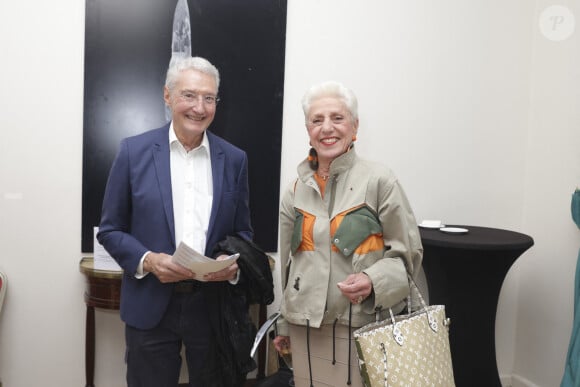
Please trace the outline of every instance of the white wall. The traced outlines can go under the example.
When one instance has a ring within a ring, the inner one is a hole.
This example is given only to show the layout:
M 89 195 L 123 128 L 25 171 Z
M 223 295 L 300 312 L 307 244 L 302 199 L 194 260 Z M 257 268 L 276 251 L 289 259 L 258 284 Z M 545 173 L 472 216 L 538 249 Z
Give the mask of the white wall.
M 538 14 L 548 2 L 523 0 L 462 0 L 393 2 L 381 0 L 289 0 L 282 161 L 282 188 L 295 177 L 295 165 L 307 154 L 308 143 L 299 102 L 304 90 L 314 82 L 335 78 L 352 87 L 359 97 L 361 122 L 357 147 L 364 156 L 386 162 L 396 171 L 408 193 L 418 219 L 439 218 L 446 222 L 506 228 L 524 232 L 534 237 L 536 244 L 517 261 L 504 284 L 497 317 L 497 342 L 500 373 L 509 381 L 512 372 L 517 379 L 545 387 L 558 385 L 571 328 L 573 277 L 579 238 L 569 214 L 570 194 L 580 182 L 578 93 L 580 89 L 578 36 L 562 42 L 547 41 L 538 31 Z M 9 291 L 0 320 L 0 378 L 6 387 L 41 385 L 76 386 L 84 384 L 84 282 L 77 268 L 80 256 L 84 3 L 74 0 L 52 2 L 33 0 L 26 2 L 0 2 L 0 50 L 3 59 L 0 79 L 0 269 L 9 274 Z M 97 386 L 124 386 L 123 326 L 115 312 L 97 311 Z M 578 3 L 571 0 L 560 2 L 579 14 Z
M 514 374 L 526 379 L 539 386 L 559 386 L 570 335 L 573 311 L 573 282 L 580 243 L 579 232 L 570 215 L 571 194 L 576 187 L 580 187 L 580 68 L 580 39 L 578 31 L 568 40 L 554 42 L 547 39 L 535 27 L 531 75 L 532 81 L 530 119 L 526 160 L 524 207 L 524 230 L 535 238 L 535 246 L 525 258 L 519 261 L 517 267 L 519 282 L 515 336 Z M 580 20 L 580 3 L 576 1 L 563 1 L 558 4 L 567 6 L 576 17 L 576 29 Z M 539 20 L 542 11 L 554 3 L 547 0 L 539 0 L 534 19 Z

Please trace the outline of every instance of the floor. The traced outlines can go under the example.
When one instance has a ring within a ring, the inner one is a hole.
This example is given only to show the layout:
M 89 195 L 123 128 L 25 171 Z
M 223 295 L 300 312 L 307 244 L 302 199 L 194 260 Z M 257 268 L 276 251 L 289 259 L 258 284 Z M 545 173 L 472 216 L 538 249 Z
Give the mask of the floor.
M 255 383 L 255 379 L 248 379 L 245 384 L 244 387 L 252 387 Z M 188 384 L 182 383 L 181 385 L 180 383 L 178 387 L 188 387 Z M 1 387 L 1 383 L 0 382 L 0 387 Z

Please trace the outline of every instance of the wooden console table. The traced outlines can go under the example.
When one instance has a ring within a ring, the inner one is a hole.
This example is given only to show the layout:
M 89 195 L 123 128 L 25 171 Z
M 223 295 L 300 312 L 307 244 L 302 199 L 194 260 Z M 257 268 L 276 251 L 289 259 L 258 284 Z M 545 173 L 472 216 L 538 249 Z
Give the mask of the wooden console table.
M 86 387 L 94 387 L 95 339 L 95 308 L 99 308 L 111 310 L 118 310 L 120 306 L 120 299 L 122 272 L 118 271 L 99 270 L 94 268 L 94 262 L 92 257 L 86 257 L 81 259 L 80 264 L 80 271 L 85 275 L 86 283 L 84 298 L 86 305 L 86 327 L 85 360 Z
M 86 286 L 84 295 L 84 299 L 86 304 L 86 329 L 85 359 L 86 387 L 94 387 L 95 355 L 95 308 L 114 310 L 119 310 L 120 304 L 121 283 L 123 274 L 122 271 L 99 270 L 94 268 L 94 261 L 92 257 L 83 257 L 80 262 L 80 272 L 84 274 L 86 279 Z M 258 362 L 257 379 L 265 378 L 266 356 L 266 340 L 260 344 L 258 352 Z M 258 316 L 252 316 L 253 319 L 257 319 L 258 327 L 266 320 L 266 305 L 258 305 Z M 271 269 L 274 270 L 274 259 L 268 256 Z

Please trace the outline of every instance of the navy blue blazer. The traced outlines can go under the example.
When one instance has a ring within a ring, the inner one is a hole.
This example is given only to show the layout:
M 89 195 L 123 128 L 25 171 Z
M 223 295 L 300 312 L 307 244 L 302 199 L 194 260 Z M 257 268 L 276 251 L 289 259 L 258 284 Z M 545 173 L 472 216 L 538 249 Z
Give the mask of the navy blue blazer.
M 166 310 L 175 284 L 163 284 L 153 274 L 137 280 L 134 276 L 141 258 L 145 252 L 150 251 L 172 255 L 176 251 L 170 168 L 169 137 L 169 123 L 163 127 L 122 140 L 119 151 L 111 168 L 104 196 L 98 240 L 123 269 L 124 273 L 122 282 L 120 311 L 122 320 L 129 325 L 141 329 L 149 329 L 157 325 Z M 211 253 L 215 245 L 229 235 L 237 235 L 245 239 L 252 239 L 253 233 L 250 222 L 247 156 L 245 152 L 208 131 L 206 131 L 210 148 L 213 185 L 213 200 L 209 224 L 205 254 Z

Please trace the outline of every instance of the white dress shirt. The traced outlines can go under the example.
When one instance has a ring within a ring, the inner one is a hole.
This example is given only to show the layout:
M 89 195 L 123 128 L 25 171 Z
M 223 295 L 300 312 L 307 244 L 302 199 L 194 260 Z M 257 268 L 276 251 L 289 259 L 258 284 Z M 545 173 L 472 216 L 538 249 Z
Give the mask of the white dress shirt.
M 213 195 L 213 186 L 211 168 L 209 142 L 204 131 L 201 144 L 196 148 L 188 152 L 178 140 L 171 124 L 169 132 L 170 150 L 170 163 L 173 207 L 175 226 L 175 239 L 176 247 L 182 241 L 200 253 L 204 255 Z
M 201 144 L 196 148 L 188 152 L 178 140 L 171 122 L 169 130 L 170 163 L 172 195 L 175 231 L 175 243 L 176 247 L 182 241 L 200 253 L 204 255 L 206 241 L 213 198 L 213 186 L 209 142 L 204 131 Z M 142 278 L 148 273 L 143 271 L 143 261 L 149 250 L 142 257 L 136 273 L 136 278 Z

